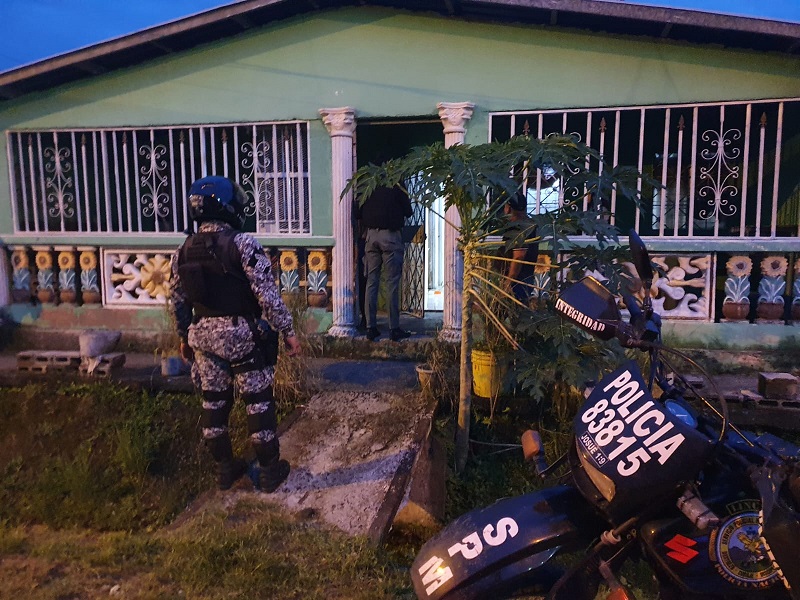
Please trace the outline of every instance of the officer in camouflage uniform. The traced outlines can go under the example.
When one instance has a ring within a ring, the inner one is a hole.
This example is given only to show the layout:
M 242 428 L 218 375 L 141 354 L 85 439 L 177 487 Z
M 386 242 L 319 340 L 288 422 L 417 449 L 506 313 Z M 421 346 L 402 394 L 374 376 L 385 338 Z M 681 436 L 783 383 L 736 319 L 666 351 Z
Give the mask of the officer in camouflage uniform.
M 234 398 L 234 385 L 246 406 L 248 432 L 260 466 L 259 486 L 262 491 L 273 493 L 287 477 L 290 469 L 288 462 L 280 459 L 273 386 L 279 334 L 283 336 L 289 356 L 299 354 L 300 346 L 293 329 L 292 317 L 282 300 L 271 271 L 270 260 L 259 243 L 250 235 L 240 231 L 244 223 L 245 194 L 239 185 L 224 177 L 210 176 L 198 180 L 191 186 L 189 194 L 189 216 L 199 224 L 198 232 L 190 235 L 172 259 L 170 293 L 171 306 L 181 341 L 181 356 L 192 364 L 192 379 L 203 396 L 202 433 L 206 444 L 217 465 L 217 484 L 220 490 L 229 489 L 246 471 L 246 461 L 234 458 L 229 434 L 228 421 Z

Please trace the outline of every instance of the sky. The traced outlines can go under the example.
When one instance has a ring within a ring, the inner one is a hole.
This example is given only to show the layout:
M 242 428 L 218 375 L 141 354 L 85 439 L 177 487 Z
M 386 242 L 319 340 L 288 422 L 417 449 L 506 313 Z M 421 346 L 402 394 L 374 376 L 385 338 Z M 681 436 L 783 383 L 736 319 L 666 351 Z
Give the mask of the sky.
M 5 26 L 0 40 L 0 72 L 12 69 L 97 43 L 235 2 L 229 0 L 0 0 L 0 21 Z M 611 2 L 691 9 L 800 23 L 800 0 L 601 0 Z

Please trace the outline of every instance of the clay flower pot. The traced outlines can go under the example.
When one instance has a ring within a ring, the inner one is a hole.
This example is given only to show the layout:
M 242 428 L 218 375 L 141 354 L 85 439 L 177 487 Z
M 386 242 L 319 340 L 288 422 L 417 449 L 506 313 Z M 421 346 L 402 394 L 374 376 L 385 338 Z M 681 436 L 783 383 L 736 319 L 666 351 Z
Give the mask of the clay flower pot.
M 55 291 L 51 289 L 47 288 L 40 288 L 37 292 L 37 297 L 41 303 L 54 303 L 56 296 Z
M 723 314 L 726 319 L 736 321 L 747 320 L 750 309 L 750 304 L 746 302 L 727 302 L 722 304 L 722 310 Z
M 23 303 L 30 302 L 32 297 L 31 291 L 27 289 L 15 289 L 17 288 L 11 290 L 12 297 L 14 302 L 19 303 Z
M 308 305 L 311 307 L 322 308 L 327 306 L 328 301 L 328 297 L 326 292 L 322 291 L 323 292 L 309 292 L 307 296 Z
M 88 290 L 84 290 L 81 292 L 82 302 L 85 304 L 93 304 L 100 303 L 102 299 L 100 291 Z
M 762 319 L 767 320 L 780 320 L 783 318 L 784 308 L 784 304 L 773 302 L 760 302 L 757 306 L 757 316 Z

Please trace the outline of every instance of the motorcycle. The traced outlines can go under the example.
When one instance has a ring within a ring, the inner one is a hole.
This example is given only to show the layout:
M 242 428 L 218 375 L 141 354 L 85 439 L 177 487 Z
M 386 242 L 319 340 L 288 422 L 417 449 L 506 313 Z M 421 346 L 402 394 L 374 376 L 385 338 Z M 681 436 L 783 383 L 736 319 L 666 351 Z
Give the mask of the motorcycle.
M 422 547 L 410 569 L 416 596 L 421 600 L 467 600 L 501 597 L 537 587 L 549 588 L 547 600 L 594 600 L 603 582 L 608 588 L 607 600 L 627 600 L 635 597 L 617 574 L 626 558 L 644 560 L 653 568 L 662 600 L 693 598 L 800 599 L 800 448 L 774 435 L 742 431 L 729 422 L 726 400 L 717 390 L 716 406 L 671 366 L 670 358 L 676 354 L 705 372 L 686 355 L 661 343 L 661 323 L 649 293 L 654 274 L 646 247 L 634 230 L 629 233 L 634 265 L 646 291 L 641 307 L 630 294 L 622 297 L 631 318 L 623 320 L 616 298 L 598 281 L 590 276 L 564 290 L 554 306 L 561 316 L 602 340 L 618 339 L 624 347 L 641 349 L 650 355 L 647 381 L 634 360 L 611 372 L 584 395 L 586 399 L 574 419 L 574 442 L 566 454 L 548 466 L 538 432 L 528 430 L 522 437 L 523 452 L 542 478 L 562 464 L 570 467 L 558 484 L 466 513 L 449 524 Z M 577 552 L 581 558 L 564 571 L 559 556 Z

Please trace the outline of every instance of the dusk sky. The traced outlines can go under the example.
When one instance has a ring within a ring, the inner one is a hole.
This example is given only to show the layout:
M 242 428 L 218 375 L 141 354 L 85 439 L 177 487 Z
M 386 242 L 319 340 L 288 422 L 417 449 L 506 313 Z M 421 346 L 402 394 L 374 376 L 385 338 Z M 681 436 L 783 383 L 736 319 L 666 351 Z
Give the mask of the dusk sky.
M 4 71 L 160 24 L 234 2 L 219 0 L 0 0 L 0 19 L 4 25 L 4 33 L 0 41 L 0 71 Z M 692 9 L 800 23 L 800 0 L 601 0 L 612 2 Z

